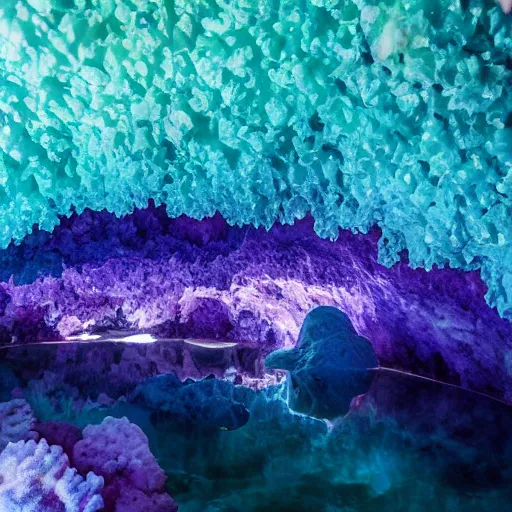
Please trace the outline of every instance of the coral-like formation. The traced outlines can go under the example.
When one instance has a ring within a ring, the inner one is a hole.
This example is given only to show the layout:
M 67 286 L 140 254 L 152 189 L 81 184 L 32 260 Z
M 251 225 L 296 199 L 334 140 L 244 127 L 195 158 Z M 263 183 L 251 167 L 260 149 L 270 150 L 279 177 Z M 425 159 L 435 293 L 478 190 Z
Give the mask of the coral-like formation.
M 103 484 L 103 479 L 92 472 L 88 473 L 85 480 L 70 465 L 67 457 L 59 446 L 49 446 L 45 439 L 41 439 L 38 444 L 34 441 L 20 441 L 14 444 L 10 443 L 0 454 L 0 510 L 12 512 L 95 512 L 103 509 L 103 501 L 101 497 L 101 491 Z
M 99 425 L 89 425 L 83 431 L 83 439 L 74 447 L 74 454 L 76 461 L 76 466 L 83 472 L 94 469 L 109 481 L 117 477 L 125 478 L 131 482 L 133 486 L 142 490 L 153 491 L 163 488 L 165 480 L 165 475 L 158 465 L 156 460 L 149 450 L 147 438 L 138 426 L 130 423 L 126 418 L 119 419 L 108 417 Z
M 450 266 L 469 270 L 480 268 L 489 289 L 486 299 L 506 318 L 512 314 L 511 280 L 512 262 L 510 137 L 512 109 L 510 52 L 512 25 L 496 3 L 479 0 L 389 0 L 305 0 L 300 6 L 294 1 L 177 1 L 38 2 L 22 0 L 4 3 L 0 10 L 0 109 L 3 127 L 0 138 L 0 245 L 21 239 L 36 224 L 50 231 L 58 222 L 58 215 L 89 208 L 123 214 L 146 205 L 149 198 L 165 203 L 170 216 L 185 214 L 200 218 L 218 211 L 230 222 L 270 226 L 277 220 L 291 222 L 311 211 L 319 235 L 336 238 L 340 227 L 367 231 L 377 224 L 382 228 L 379 260 L 389 265 L 407 248 L 411 266 Z
M 509 512 L 512 498 L 512 306 L 512 40 L 511 0 L 31 0 L 0 0 L 0 401 L 0 488 L 0 512 L 177 512 L 179 502 L 185 512 L 286 510 L 423 512 L 430 510 Z
M 376 369 L 378 362 L 371 344 L 366 338 L 358 336 L 349 318 L 342 312 L 334 308 L 323 306 L 315 309 L 306 316 L 295 348 L 291 350 L 279 350 L 270 354 L 265 361 L 267 367 L 288 370 L 288 401 L 291 409 L 313 417 L 331 419 L 347 414 L 353 398 L 368 392 L 373 376 L 372 370 Z
M 34 430 L 35 418 L 32 409 L 26 400 L 20 399 L 15 399 L 8 402 L 0 403 L 0 451 L 4 449 L 9 443 L 15 443 L 24 440 L 38 440 L 38 433 Z
M 169 505 L 168 510 L 172 511 L 174 506 L 174 500 L 164 493 L 164 487 L 166 476 L 149 450 L 148 439 L 138 426 L 129 422 L 127 418 L 118 418 L 106 417 L 100 425 L 88 425 L 83 431 L 83 439 L 74 446 L 73 459 L 74 463 L 81 473 L 92 471 L 105 478 L 105 485 L 103 493 L 106 508 L 118 512 L 126 509 L 127 492 L 132 496 L 133 504 L 132 512 L 146 512 L 145 506 L 149 502 L 156 512 L 162 503 Z M 143 498 L 132 490 L 139 490 L 146 496 Z M 135 508 L 136 504 L 142 508 Z M 122 497 L 121 503 L 117 502 Z
M 3 287 L 10 298 L 0 324 L 4 326 L 4 341 L 31 342 L 49 336 L 64 337 L 83 330 L 106 329 L 149 329 L 158 337 L 212 337 L 241 343 L 238 348 L 218 353 L 219 360 L 213 365 L 210 351 L 189 345 L 158 344 L 127 346 L 112 351 L 97 347 L 60 349 L 58 360 L 52 361 L 52 371 L 83 381 L 100 382 L 107 373 L 115 375 L 119 385 L 136 384 L 147 377 L 173 371 L 174 363 L 183 359 L 186 372 L 179 376 L 199 378 L 213 372 L 220 377 L 230 365 L 243 369 L 252 377 L 262 377 L 262 359 L 272 350 L 295 345 L 306 313 L 320 305 L 331 305 L 347 313 L 359 335 L 369 338 L 382 365 L 410 371 L 511 399 L 512 325 L 487 306 L 484 299 L 485 287 L 476 273 L 445 269 L 411 270 L 404 261 L 389 269 L 377 264 L 378 232 L 363 236 L 343 232 L 335 244 L 316 237 L 309 219 L 287 226 L 276 226 L 268 233 L 262 229 L 229 227 L 219 217 L 199 222 L 184 218 L 169 220 L 163 208 L 150 207 L 120 219 L 105 212 L 88 212 L 65 219 L 52 236 L 40 231 L 0 254 Z M 4 356 L 34 361 L 42 355 L 34 349 L 8 351 Z M 95 368 L 98 378 L 76 368 L 85 364 Z M 31 365 L 22 370 L 29 374 Z

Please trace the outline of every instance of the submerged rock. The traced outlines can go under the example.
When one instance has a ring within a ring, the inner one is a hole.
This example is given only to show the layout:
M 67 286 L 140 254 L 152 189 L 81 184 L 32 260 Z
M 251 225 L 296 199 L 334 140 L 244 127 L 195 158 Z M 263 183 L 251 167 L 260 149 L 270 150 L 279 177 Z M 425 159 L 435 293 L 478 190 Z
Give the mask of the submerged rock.
M 190 427 L 226 430 L 235 430 L 244 426 L 249 420 L 250 414 L 246 407 L 234 397 L 234 383 L 208 378 L 198 381 L 194 381 L 190 379 L 182 384 L 174 374 L 167 374 L 148 379 L 137 387 L 134 394 L 134 402 L 155 412 L 160 420 L 167 420 Z
M 68 457 L 71 463 L 73 463 L 73 448 L 82 438 L 82 433 L 80 428 L 70 423 L 62 421 L 45 421 L 41 422 L 36 422 L 34 426 L 34 431 L 47 441 L 51 445 L 57 445 L 61 446 L 64 452 Z
M 288 370 L 289 388 L 288 398 L 290 407 L 294 410 L 314 417 L 330 419 L 346 414 L 354 397 L 368 391 L 373 375 L 367 369 L 378 367 L 378 361 L 370 341 L 358 335 L 347 315 L 336 308 L 328 307 L 318 307 L 307 315 L 301 330 L 297 346 L 291 350 L 279 350 L 270 354 L 265 361 L 268 368 Z

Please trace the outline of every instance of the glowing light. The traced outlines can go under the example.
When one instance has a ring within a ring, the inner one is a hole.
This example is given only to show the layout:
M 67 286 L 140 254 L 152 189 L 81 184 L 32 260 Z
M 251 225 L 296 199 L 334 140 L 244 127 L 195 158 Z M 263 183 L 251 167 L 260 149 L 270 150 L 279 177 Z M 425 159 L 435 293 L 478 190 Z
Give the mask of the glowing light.
M 67 342 L 68 341 L 92 341 L 101 338 L 101 335 L 95 334 L 95 335 L 87 333 L 83 333 L 79 335 L 75 335 L 66 337 Z
M 205 348 L 217 349 L 224 348 L 230 348 L 234 347 L 238 344 L 234 342 L 227 342 L 204 340 L 199 340 L 189 339 L 184 341 L 188 344 Z
M 121 340 L 116 340 L 114 341 L 118 341 L 130 343 L 141 343 L 139 344 L 153 343 L 157 341 L 151 334 L 134 334 L 136 335 L 132 335 L 119 339 Z

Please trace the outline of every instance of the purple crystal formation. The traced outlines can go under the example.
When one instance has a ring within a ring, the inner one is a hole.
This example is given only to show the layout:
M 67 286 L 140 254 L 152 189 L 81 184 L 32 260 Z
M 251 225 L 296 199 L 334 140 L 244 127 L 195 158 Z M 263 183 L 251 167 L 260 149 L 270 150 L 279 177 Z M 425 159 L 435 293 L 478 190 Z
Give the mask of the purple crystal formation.
M 321 239 L 314 233 L 312 220 L 307 218 L 290 226 L 275 225 L 270 231 L 248 227 L 231 227 L 219 217 L 197 221 L 184 217 L 169 219 L 163 207 L 150 206 L 121 218 L 106 212 L 87 211 L 64 219 L 52 234 L 35 229 L 20 245 L 12 245 L 0 254 L 0 337 L 3 344 L 21 344 L 52 339 L 65 339 L 73 334 L 110 329 L 141 330 L 162 337 L 207 338 L 228 341 L 259 348 L 259 360 L 251 362 L 249 374 L 260 378 L 264 372 L 263 358 L 274 349 L 293 347 L 307 312 L 322 304 L 336 307 L 347 313 L 358 334 L 370 339 L 381 365 L 412 372 L 512 400 L 512 325 L 487 306 L 484 297 L 486 290 L 478 274 L 441 268 L 430 271 L 409 268 L 405 252 L 401 261 L 390 269 L 377 264 L 378 231 L 363 236 L 342 231 L 336 243 Z M 131 359 L 162 367 L 162 371 L 148 370 L 141 378 L 164 372 L 169 355 L 149 347 L 130 349 Z M 244 368 L 243 356 L 236 364 Z M 95 365 L 99 362 L 91 357 L 89 364 Z

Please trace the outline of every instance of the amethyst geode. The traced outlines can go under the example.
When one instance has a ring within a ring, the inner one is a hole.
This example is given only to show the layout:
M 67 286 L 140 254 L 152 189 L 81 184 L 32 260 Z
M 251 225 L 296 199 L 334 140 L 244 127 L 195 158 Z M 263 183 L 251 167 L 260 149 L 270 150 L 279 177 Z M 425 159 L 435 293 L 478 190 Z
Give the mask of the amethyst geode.
M 492 394 L 508 400 L 512 399 L 512 326 L 484 303 L 485 286 L 477 273 L 442 269 L 426 270 L 409 268 L 405 252 L 400 262 L 390 269 L 377 264 L 378 231 L 364 236 L 342 231 L 336 243 L 322 240 L 314 232 L 311 218 L 296 222 L 294 226 L 274 226 L 269 232 L 251 227 L 230 227 L 219 217 L 197 221 L 187 218 L 169 219 L 164 208 L 151 206 L 121 218 L 106 212 L 89 211 L 63 219 L 52 234 L 36 230 L 19 245 L 12 245 L 0 254 L 1 302 L 1 334 L 4 344 L 63 338 L 80 332 L 107 329 L 141 329 L 162 337 L 200 337 L 259 344 L 262 358 L 274 349 L 293 346 L 306 313 L 318 305 L 332 305 L 346 312 L 359 334 L 370 340 L 382 365 L 398 368 Z

